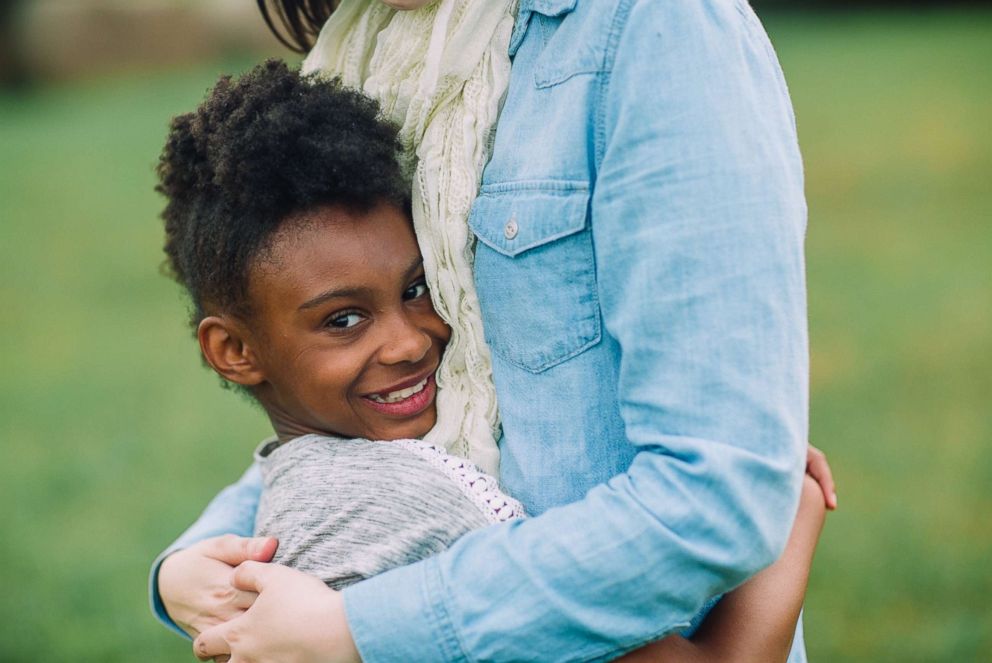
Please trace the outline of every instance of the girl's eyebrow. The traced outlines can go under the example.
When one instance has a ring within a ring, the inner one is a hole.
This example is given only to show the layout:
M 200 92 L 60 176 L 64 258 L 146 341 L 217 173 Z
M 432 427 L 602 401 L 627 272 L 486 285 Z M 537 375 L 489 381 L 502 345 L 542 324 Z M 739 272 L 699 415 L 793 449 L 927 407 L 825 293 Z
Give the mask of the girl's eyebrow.
M 423 258 L 419 254 L 416 259 L 410 264 L 405 273 L 405 280 L 410 278 L 418 269 L 420 269 L 423 263 Z
M 344 288 L 326 291 L 308 300 L 299 306 L 299 310 L 307 310 L 318 306 L 329 300 L 339 298 L 357 297 L 363 295 L 368 296 L 372 291 L 365 287 L 354 287 L 352 288 Z
M 298 310 L 306 310 L 314 308 L 329 300 L 337 298 L 346 298 L 364 296 L 369 296 L 373 293 L 368 287 L 346 287 L 330 290 L 319 294 L 300 305 Z M 417 257 L 404 272 L 404 280 L 409 279 L 417 270 L 421 268 L 423 261 L 422 256 Z

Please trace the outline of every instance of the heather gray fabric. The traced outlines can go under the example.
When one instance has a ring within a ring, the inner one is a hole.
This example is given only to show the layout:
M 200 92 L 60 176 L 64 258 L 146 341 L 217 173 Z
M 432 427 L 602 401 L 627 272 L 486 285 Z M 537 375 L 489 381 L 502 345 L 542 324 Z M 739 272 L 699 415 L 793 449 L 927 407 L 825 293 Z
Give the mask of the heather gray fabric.
M 255 453 L 265 482 L 255 522 L 255 535 L 279 537 L 280 543 L 274 561 L 319 577 L 332 588 L 338 589 L 398 566 L 406 565 L 444 550 L 467 531 L 524 514 L 518 502 L 498 491 L 496 481 L 467 462 L 414 439 L 386 442 L 306 435 L 279 446 L 278 442 L 264 443 Z

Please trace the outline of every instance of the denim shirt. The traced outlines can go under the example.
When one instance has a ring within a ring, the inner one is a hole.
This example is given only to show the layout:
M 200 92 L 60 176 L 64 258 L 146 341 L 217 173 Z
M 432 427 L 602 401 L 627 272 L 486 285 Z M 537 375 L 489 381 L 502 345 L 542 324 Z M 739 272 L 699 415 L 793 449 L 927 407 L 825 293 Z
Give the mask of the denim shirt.
M 806 213 L 794 118 L 782 74 L 764 31 L 745 0 L 522 0 L 511 44 L 511 81 L 489 164 L 469 222 L 477 241 L 475 273 L 503 422 L 501 480 L 535 517 L 471 532 L 439 556 L 371 578 L 343 591 L 352 634 L 365 661 L 603 661 L 687 626 L 709 598 L 726 592 L 775 559 L 783 549 L 796 512 L 807 438 L 808 375 L 803 248 Z M 170 550 L 223 530 L 248 535 L 259 482 L 252 472 L 221 496 Z M 805 660 L 799 636 L 790 661 Z

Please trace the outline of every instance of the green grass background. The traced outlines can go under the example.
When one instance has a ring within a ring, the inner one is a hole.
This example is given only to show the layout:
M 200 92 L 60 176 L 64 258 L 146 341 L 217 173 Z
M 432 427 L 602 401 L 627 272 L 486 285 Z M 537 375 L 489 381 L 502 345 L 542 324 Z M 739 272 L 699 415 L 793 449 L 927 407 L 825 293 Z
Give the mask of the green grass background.
M 812 352 L 812 439 L 829 453 L 840 487 L 840 511 L 830 516 L 813 572 L 806 613 L 808 647 L 813 661 L 992 661 L 992 129 L 992 12 L 949 13 L 784 14 L 766 18 L 792 88 L 807 167 L 810 214 L 808 258 Z M 152 168 L 170 116 L 193 107 L 218 72 L 246 67 L 240 59 L 184 72 L 135 75 L 0 96 L 0 442 L 0 661 L 192 661 L 187 644 L 156 625 L 146 606 L 147 564 L 247 462 L 252 446 L 268 431 L 261 415 L 202 369 L 184 323 L 185 303 L 174 285 L 159 274 L 161 234 Z

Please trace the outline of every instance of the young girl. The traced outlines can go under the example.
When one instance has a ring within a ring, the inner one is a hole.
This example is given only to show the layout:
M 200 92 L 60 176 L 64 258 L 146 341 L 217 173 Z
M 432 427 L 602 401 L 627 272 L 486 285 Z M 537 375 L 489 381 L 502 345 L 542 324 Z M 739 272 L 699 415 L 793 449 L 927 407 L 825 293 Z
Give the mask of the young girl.
M 442 551 L 470 532 L 489 523 L 524 520 L 522 506 L 499 490 L 495 480 L 462 459 L 420 440 L 437 424 L 436 378 L 451 332 L 432 306 L 422 258 L 409 216 L 407 190 L 394 129 L 378 121 L 375 103 L 333 81 L 311 81 L 271 61 L 234 82 L 223 78 L 198 111 L 175 119 L 159 168 L 160 190 L 169 200 L 165 211 L 167 264 L 193 300 L 193 321 L 204 359 L 225 380 L 246 390 L 267 412 L 277 436 L 258 450 L 265 486 L 256 522 L 260 534 L 279 538 L 278 562 L 301 569 L 337 588 Z M 781 561 L 723 599 L 691 641 L 674 635 L 628 656 L 633 661 L 772 661 L 786 658 L 823 512 L 819 488 L 809 479 L 789 548 Z

